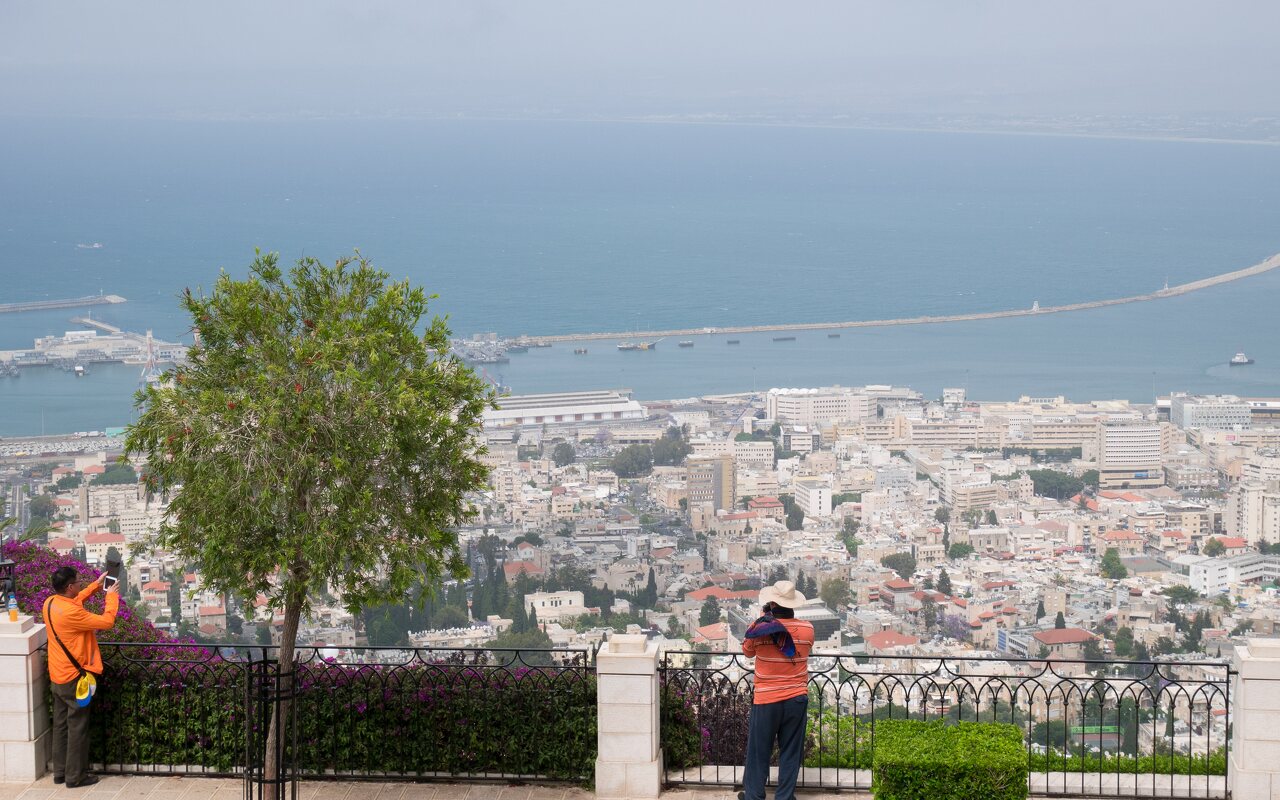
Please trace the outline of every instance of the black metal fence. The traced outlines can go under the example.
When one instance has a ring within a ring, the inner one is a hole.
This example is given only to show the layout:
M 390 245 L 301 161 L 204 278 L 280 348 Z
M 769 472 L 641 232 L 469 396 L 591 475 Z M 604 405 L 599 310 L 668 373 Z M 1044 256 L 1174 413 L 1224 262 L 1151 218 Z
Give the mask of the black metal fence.
M 292 673 L 281 673 L 276 648 L 181 645 L 102 644 L 104 672 L 94 704 L 91 760 L 105 773 L 250 777 L 254 797 L 288 797 L 294 777 L 415 780 L 444 779 L 539 779 L 585 781 L 592 775 L 596 749 L 596 686 L 594 650 L 510 650 L 458 648 L 300 648 Z M 275 745 L 275 763 L 267 755 L 268 743 Z
M 870 786 L 877 723 L 885 718 L 1013 723 L 1023 731 L 1031 770 L 1029 792 L 1043 796 L 1163 798 L 1227 797 L 1231 668 L 1218 662 L 1133 662 L 901 656 L 814 656 L 810 662 L 808 731 L 800 787 L 866 791 Z M 754 678 L 752 662 L 741 654 L 667 652 L 661 665 L 663 750 L 670 783 L 740 785 Z

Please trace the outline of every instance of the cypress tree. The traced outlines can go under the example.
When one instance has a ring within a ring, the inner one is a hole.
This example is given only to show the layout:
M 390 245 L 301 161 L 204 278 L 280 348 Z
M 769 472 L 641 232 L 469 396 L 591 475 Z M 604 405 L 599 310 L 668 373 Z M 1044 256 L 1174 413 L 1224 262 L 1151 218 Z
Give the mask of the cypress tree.
M 530 631 L 535 631 L 540 630 L 535 606 L 530 605 L 527 624 Z

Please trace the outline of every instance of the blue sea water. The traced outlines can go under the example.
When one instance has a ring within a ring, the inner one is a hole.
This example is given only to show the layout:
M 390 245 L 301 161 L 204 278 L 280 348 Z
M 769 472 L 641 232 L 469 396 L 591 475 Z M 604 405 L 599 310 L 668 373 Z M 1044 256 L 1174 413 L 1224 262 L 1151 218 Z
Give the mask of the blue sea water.
M 126 305 L 94 308 L 95 317 L 166 338 L 186 338 L 187 326 L 175 299 L 183 287 L 209 286 L 221 269 L 243 276 L 255 248 L 330 259 L 358 248 L 384 269 L 441 295 L 433 310 L 449 314 L 455 332 L 550 333 L 898 317 L 1049 305 L 1134 294 L 1250 265 L 1280 250 L 1280 147 L 1171 142 L 767 127 L 487 121 L 162 122 L 7 120 L 0 133 L 0 302 L 111 292 L 129 298 Z M 818 383 L 904 382 L 929 393 L 957 384 L 983 400 L 1030 394 L 1143 399 L 1171 390 L 1280 394 L 1280 275 L 1270 274 L 1179 298 L 1052 316 L 929 326 L 804 333 L 794 343 L 744 335 L 739 346 L 700 336 L 692 349 L 665 342 L 654 352 L 618 352 L 610 342 L 589 343 L 586 357 L 565 346 L 519 354 L 491 373 L 518 392 L 627 386 L 643 400 Z M 0 435 L 94 429 L 129 421 L 137 368 L 104 365 L 83 379 L 45 369 L 0 381 Z M 69 330 L 76 310 L 0 315 L 0 348 L 28 347 L 34 337 Z M 1229 369 L 1225 360 L 1241 347 L 1258 360 L 1253 367 Z

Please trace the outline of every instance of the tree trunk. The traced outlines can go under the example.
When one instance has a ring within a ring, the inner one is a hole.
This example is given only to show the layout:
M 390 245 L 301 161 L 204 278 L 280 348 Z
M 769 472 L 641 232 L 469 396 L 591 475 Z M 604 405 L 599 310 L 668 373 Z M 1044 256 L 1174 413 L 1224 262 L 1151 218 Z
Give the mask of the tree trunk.
M 285 699 L 273 705 L 267 737 L 264 770 L 264 778 L 268 781 L 276 781 L 281 769 L 280 757 L 287 742 L 287 732 L 289 728 L 292 691 L 296 642 L 303 599 L 303 595 L 293 595 L 286 601 L 284 627 L 280 643 L 278 662 L 278 693 Z

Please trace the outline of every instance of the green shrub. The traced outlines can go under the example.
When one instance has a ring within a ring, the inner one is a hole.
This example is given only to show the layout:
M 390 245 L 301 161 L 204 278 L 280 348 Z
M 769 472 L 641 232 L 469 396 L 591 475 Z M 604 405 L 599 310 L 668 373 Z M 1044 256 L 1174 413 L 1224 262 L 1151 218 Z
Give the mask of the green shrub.
M 1226 763 L 1227 757 L 1225 748 L 1219 748 L 1205 755 L 1163 754 L 1136 756 L 1108 754 L 1063 754 L 1051 752 L 1042 754 L 1032 753 L 1029 757 L 1030 768 L 1035 771 L 1053 772 L 1145 774 L 1196 775 L 1226 775 Z
M 945 725 L 938 721 L 883 720 L 876 725 L 872 791 L 878 800 L 1022 800 L 1027 797 L 1028 761 L 1019 729 L 1012 725 L 997 723 L 961 723 Z

